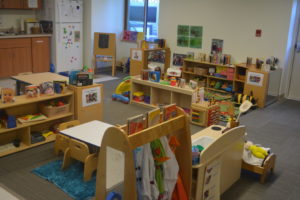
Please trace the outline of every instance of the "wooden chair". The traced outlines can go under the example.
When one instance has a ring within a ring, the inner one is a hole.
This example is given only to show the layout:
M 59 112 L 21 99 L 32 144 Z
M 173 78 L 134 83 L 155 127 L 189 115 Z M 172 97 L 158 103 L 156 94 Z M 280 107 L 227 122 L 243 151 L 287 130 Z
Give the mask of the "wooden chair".
M 64 154 L 65 150 L 69 147 L 69 142 L 70 138 L 61 134 L 58 133 L 56 136 L 56 140 L 54 146 L 54 151 L 56 155 L 59 155 L 60 152 L 63 152 Z M 64 130 L 71 127 L 79 125 L 81 123 L 77 120 L 72 120 L 72 121 L 61 123 L 58 128 L 60 130 Z
M 73 159 L 80 161 L 84 163 L 84 173 L 83 177 L 84 181 L 87 181 L 91 179 L 92 175 L 92 174 L 97 168 L 97 157 L 98 157 L 97 153 L 90 154 L 88 145 L 83 142 L 74 139 L 70 139 L 69 143 L 69 147 L 66 150 L 64 156 L 62 169 L 66 169 L 71 163 Z

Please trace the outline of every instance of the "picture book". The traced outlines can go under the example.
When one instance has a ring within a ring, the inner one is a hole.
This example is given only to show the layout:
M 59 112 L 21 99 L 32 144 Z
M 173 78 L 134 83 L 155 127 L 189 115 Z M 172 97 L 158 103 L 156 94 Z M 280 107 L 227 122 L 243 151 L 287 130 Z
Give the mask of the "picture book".
M 15 91 L 13 89 L 9 88 L 2 88 L 1 91 L 1 99 L 2 103 L 11 103 L 15 101 L 14 95 L 15 97 Z
M 128 135 L 130 135 L 140 131 L 144 129 L 144 116 L 142 114 L 131 118 L 129 118 L 127 123 L 128 127 L 127 126 L 128 130 Z
M 177 109 L 176 104 L 172 104 L 165 106 L 163 109 L 163 117 L 164 121 L 168 120 L 177 116 Z
M 40 92 L 41 94 L 52 95 L 54 94 L 54 89 L 53 82 L 44 82 L 40 84 Z
M 17 118 L 19 122 L 24 123 L 32 122 L 42 120 L 44 120 L 48 118 L 44 115 L 39 113 L 40 114 L 33 114 L 22 116 L 18 118 Z
M 39 97 L 40 91 L 38 86 L 36 85 L 28 85 L 30 86 L 26 86 L 25 89 L 25 93 L 26 97 L 31 97 L 29 98 L 34 97 Z
M 160 108 L 155 108 L 157 109 L 152 110 L 147 113 L 147 121 L 148 127 L 150 127 L 160 123 Z

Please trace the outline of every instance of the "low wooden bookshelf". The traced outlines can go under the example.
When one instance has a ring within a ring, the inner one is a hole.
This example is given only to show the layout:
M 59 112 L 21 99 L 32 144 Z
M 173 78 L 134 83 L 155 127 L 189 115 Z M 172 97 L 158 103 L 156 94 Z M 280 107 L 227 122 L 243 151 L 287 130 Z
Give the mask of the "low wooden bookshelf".
M 0 103 L 0 110 L 4 110 L 8 115 L 12 115 L 17 117 L 32 114 L 40 113 L 40 104 L 41 104 L 56 100 L 62 100 L 68 104 L 69 104 L 70 108 L 68 112 L 52 116 L 44 120 L 37 121 L 26 123 L 21 123 L 17 121 L 17 126 L 13 128 L 6 128 L 2 125 L 0 129 L 0 147 L 12 143 L 16 140 L 19 140 L 19 147 L 9 148 L 7 150 L 3 149 L 0 152 L 0 157 L 21 151 L 47 143 L 55 140 L 55 134 L 47 137 L 44 141 L 35 143 L 32 144 L 31 137 L 31 133 L 34 131 L 41 131 L 49 129 L 52 125 L 66 121 L 72 120 L 74 113 L 74 98 L 73 91 L 68 90 L 65 94 L 56 94 L 49 96 L 41 95 L 40 97 L 32 98 L 26 98 L 24 95 L 15 97 L 15 103 Z

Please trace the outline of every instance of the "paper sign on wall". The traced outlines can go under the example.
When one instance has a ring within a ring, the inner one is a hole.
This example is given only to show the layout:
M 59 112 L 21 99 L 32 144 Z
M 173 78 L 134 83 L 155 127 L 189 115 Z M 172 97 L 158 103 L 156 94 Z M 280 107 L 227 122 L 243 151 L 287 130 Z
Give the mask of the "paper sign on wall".
M 247 84 L 251 85 L 258 86 L 262 87 L 263 84 L 264 74 L 253 72 L 248 72 L 247 79 Z
M 28 0 L 28 8 L 38 8 L 38 0 Z
M 99 104 L 101 102 L 100 87 L 94 87 L 96 88 L 91 88 L 82 90 L 82 107 L 85 107 L 90 106 L 95 104 Z

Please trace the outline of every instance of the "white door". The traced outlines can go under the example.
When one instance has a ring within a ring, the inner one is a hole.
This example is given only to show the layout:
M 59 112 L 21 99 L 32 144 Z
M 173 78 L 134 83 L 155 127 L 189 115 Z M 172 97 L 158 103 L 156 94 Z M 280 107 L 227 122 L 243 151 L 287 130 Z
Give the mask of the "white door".
M 288 98 L 300 101 L 300 26 L 299 24 L 298 29 L 297 44 L 296 46 L 294 58 L 292 70 L 289 92 Z M 299 21 L 300 23 L 300 18 Z
M 82 61 L 82 24 L 80 23 L 59 23 L 61 24 L 56 24 L 56 37 L 57 35 L 56 44 L 56 70 L 57 72 L 74 70 L 82 69 L 83 62 Z

